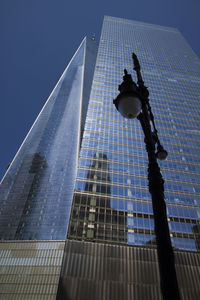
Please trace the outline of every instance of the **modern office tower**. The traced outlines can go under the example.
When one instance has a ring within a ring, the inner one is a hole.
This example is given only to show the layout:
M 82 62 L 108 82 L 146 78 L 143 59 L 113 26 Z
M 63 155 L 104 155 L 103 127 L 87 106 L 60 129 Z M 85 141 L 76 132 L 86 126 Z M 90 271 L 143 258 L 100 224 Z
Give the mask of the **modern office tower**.
M 0 299 L 27 299 L 35 295 L 35 299 L 50 299 L 55 298 L 61 265 L 64 243 L 66 236 L 77 170 L 77 165 L 80 146 L 86 115 L 93 75 L 97 52 L 97 41 L 85 38 L 71 60 L 28 134 L 1 182 L 0 193 L 0 231 L 1 267 Z
M 66 231 L 68 231 L 58 290 L 57 299 L 83 300 L 162 299 L 159 284 L 159 277 L 152 208 L 147 179 L 147 155 L 145 150 L 143 133 L 138 120 L 125 120 L 116 110 L 112 102 L 118 93 L 117 86 L 121 83 L 124 67 L 134 75 L 131 56 L 134 51 L 140 60 L 145 85 L 149 87 L 150 100 L 161 142 L 169 153 L 167 160 L 159 163 L 165 180 L 165 194 L 171 238 L 175 253 L 177 276 L 183 300 L 199 299 L 199 226 L 200 222 L 199 191 L 200 184 L 198 151 L 200 147 L 199 142 L 198 112 L 200 93 L 200 73 L 199 69 L 200 61 L 176 29 L 105 16 L 96 59 L 96 42 L 84 40 L 73 58 L 6 174 L 2 183 L 2 201 L 5 208 L 1 215 L 4 228 L 1 233 L 4 240 L 12 240 L 1 242 L 2 252 L 5 257 L 1 271 L 4 275 L 3 294 L 19 294 L 19 299 L 28 299 L 28 293 L 36 299 L 55 299 Z M 20 267 L 21 276 L 15 277 Z M 80 154 L 78 146 L 82 139 Z M 21 288 L 15 286 L 19 281 Z
M 200 198 L 199 153 L 200 143 L 199 134 L 200 66 L 199 60 L 177 29 L 110 17 L 105 17 L 101 34 L 94 76 L 81 149 L 76 182 L 63 264 L 58 292 L 58 299 L 106 299 L 161 299 L 154 229 L 154 223 L 151 199 L 148 189 L 147 170 L 148 163 L 140 121 L 124 119 L 113 105 L 113 100 L 118 94 L 118 86 L 122 81 L 124 67 L 137 79 L 133 69 L 132 52 L 135 52 L 139 59 L 145 84 L 149 88 L 151 104 L 161 142 L 168 151 L 167 161 L 160 161 L 160 165 L 165 182 L 165 195 L 171 239 L 174 249 L 177 275 L 182 299 L 200 299 L 199 276 L 199 246 Z

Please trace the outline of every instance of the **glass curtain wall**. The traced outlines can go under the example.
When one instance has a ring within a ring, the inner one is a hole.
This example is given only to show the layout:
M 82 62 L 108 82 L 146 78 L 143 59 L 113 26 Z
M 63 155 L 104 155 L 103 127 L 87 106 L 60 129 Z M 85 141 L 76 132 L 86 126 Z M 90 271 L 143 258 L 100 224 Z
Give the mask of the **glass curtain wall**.
M 161 142 L 168 152 L 168 160 L 160 162 L 161 171 L 165 180 L 165 194 L 170 232 L 173 245 L 177 249 L 197 251 L 200 247 L 199 241 L 200 219 L 200 163 L 199 159 L 200 141 L 199 137 L 200 81 L 199 60 L 177 29 L 170 28 L 105 16 L 101 35 L 87 116 L 80 155 L 79 164 L 68 235 L 70 239 L 149 246 L 155 244 L 154 225 L 151 197 L 148 191 L 147 170 L 147 155 L 145 151 L 144 137 L 138 120 L 125 120 L 115 108 L 112 101 L 118 94 L 117 86 L 121 83 L 124 67 L 137 80 L 134 71 L 131 57 L 133 51 L 137 55 L 141 64 L 143 78 L 150 93 L 150 102 Z
M 65 240 L 69 218 L 77 170 L 77 166 L 81 134 L 83 130 L 90 92 L 97 51 L 97 42 L 84 38 L 81 44 L 68 65 L 32 127 L 15 157 L 1 183 L 0 190 L 0 239 L 5 240 Z

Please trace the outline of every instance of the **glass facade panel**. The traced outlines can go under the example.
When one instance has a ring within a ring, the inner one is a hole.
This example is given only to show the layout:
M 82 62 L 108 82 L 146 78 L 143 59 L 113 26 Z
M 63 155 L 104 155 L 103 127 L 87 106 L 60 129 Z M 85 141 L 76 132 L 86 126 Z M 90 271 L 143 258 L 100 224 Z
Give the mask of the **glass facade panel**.
M 115 108 L 112 101 L 118 94 L 117 86 L 121 83 L 124 67 L 131 73 L 132 67 L 132 52 L 136 53 L 141 64 L 143 79 L 149 88 L 151 104 L 160 138 L 168 152 L 168 160 L 160 162 L 161 171 L 165 180 L 165 194 L 170 232 L 174 247 L 183 250 L 199 251 L 200 197 L 200 167 L 199 154 L 200 144 L 199 113 L 200 81 L 199 60 L 187 44 L 177 29 L 170 28 L 105 16 L 103 24 L 87 115 L 79 161 L 79 165 L 71 216 L 71 220 L 68 237 L 74 239 L 120 243 L 131 245 L 155 245 L 154 224 L 151 197 L 148 191 L 147 168 L 148 161 L 143 139 L 143 133 L 138 120 L 125 120 Z
M 94 65 L 96 60 L 97 46 L 96 42 L 85 38 L 76 52 L 50 96 L 23 143 L 2 181 L 0 189 L 0 239 L 6 240 L 10 239 L 15 240 L 64 240 L 66 236 L 75 182 L 79 150 L 79 146 L 84 126 L 93 75 Z

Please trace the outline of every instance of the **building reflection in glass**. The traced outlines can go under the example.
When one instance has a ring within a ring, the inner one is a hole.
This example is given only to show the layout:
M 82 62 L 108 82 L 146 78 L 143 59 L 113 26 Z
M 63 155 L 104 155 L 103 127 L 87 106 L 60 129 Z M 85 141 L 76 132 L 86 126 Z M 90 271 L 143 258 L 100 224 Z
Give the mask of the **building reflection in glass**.
M 154 222 L 152 206 L 147 189 L 135 186 L 138 179 L 134 174 L 137 170 L 132 169 L 132 171 L 123 169 L 119 172 L 115 167 L 115 163 L 109 159 L 109 152 L 94 151 L 92 156 L 92 160 L 79 158 L 79 167 L 70 220 L 70 228 L 68 232 L 68 237 L 72 239 L 98 241 L 134 245 L 155 246 Z M 195 250 L 199 248 L 199 233 L 195 226 L 199 224 L 196 220 L 196 210 L 182 207 L 181 213 L 172 205 L 168 205 L 168 218 L 172 241 L 174 248 L 179 249 Z
M 193 226 L 192 229 L 193 232 L 195 237 L 195 242 L 197 250 L 200 251 L 200 225 L 198 224 L 197 224 Z
M 82 191 L 76 190 L 74 196 L 70 225 L 68 235 L 69 238 L 84 240 L 103 241 L 126 243 L 127 241 L 127 230 L 126 221 L 127 213 L 124 211 L 119 211 L 111 207 L 111 184 L 108 159 L 106 154 L 102 153 L 95 153 L 87 172 L 87 178 L 85 183 L 84 192 Z

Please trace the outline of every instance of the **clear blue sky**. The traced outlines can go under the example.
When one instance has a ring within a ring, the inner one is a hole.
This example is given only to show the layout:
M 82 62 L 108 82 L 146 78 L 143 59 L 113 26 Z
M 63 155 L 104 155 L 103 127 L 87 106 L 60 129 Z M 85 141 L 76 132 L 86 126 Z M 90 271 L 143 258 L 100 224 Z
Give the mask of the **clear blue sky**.
M 178 28 L 200 58 L 200 41 L 199 37 L 200 25 L 200 0 L 125 0 L 121 1 L 115 0 L 103 0 L 99 1 L 89 0 L 0 0 L 0 102 L 0 137 L 1 141 L 0 152 L 0 177 L 2 177 L 10 161 L 11 161 L 39 112 L 76 49 L 85 35 L 91 36 L 94 32 L 98 41 L 104 14 L 145 22 Z

